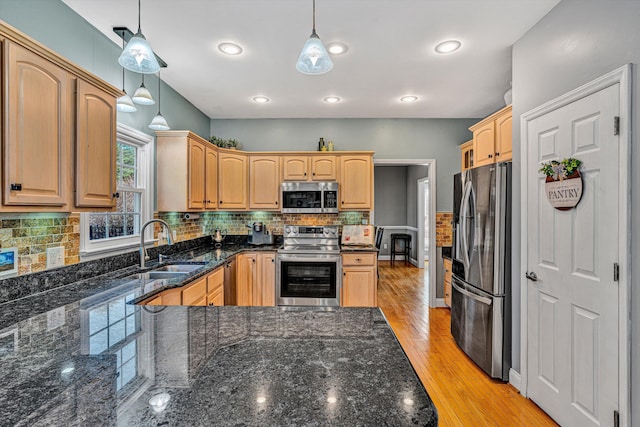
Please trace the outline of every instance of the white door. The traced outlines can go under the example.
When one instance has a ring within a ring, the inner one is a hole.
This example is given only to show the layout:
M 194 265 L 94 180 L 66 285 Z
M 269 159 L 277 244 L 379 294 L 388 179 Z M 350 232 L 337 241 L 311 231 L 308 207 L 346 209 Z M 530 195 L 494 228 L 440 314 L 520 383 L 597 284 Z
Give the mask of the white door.
M 618 410 L 618 285 L 614 280 L 614 265 L 619 259 L 619 137 L 614 134 L 614 118 L 619 115 L 619 85 L 615 84 L 528 122 L 528 141 L 527 212 L 527 272 L 537 274 L 537 281 L 527 280 L 528 379 L 527 392 L 530 398 L 562 426 L 613 426 L 614 411 Z M 583 196 L 577 207 L 566 211 L 555 210 L 548 202 L 544 189 L 545 177 L 539 172 L 540 162 L 574 157 L 582 161 Z

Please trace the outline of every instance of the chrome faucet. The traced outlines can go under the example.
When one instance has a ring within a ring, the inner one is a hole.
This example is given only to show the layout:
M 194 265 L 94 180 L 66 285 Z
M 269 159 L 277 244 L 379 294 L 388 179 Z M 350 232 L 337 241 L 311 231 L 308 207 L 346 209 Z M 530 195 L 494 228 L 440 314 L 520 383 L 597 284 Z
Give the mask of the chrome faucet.
M 140 235 L 140 250 L 139 248 L 140 256 L 140 267 L 141 269 L 145 268 L 145 261 L 149 259 L 146 249 L 144 245 L 144 233 L 147 226 L 152 223 L 157 222 L 161 224 L 166 228 L 167 234 L 167 239 L 168 245 L 172 245 L 172 241 L 171 234 L 172 236 L 172 231 L 168 223 L 161 219 L 151 219 L 144 223 L 141 228 Z

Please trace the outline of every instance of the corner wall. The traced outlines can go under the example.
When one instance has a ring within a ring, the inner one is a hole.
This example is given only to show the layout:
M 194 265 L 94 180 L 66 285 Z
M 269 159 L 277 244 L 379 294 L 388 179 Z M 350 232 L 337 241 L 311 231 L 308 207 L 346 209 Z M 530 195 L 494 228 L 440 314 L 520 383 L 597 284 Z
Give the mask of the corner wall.
M 638 65 L 640 61 L 640 32 L 637 27 L 640 20 L 640 1 L 563 0 L 518 41 L 513 47 L 513 155 L 514 159 L 513 230 L 513 284 L 519 284 L 523 273 L 520 269 L 521 222 L 520 175 L 521 167 L 520 128 L 520 115 L 627 63 L 634 63 L 631 125 L 633 130 L 631 146 L 637 148 L 632 150 L 631 165 L 640 166 L 639 138 L 637 130 L 640 123 L 640 112 L 637 107 L 640 91 Z M 632 397 L 631 406 L 637 411 L 632 416 L 632 426 L 640 426 L 640 314 L 640 293 L 636 290 L 632 295 L 631 309 L 632 329 L 631 381 Z M 520 290 L 514 285 L 513 365 L 516 370 L 520 371 Z M 636 216 L 640 209 L 640 175 L 632 166 L 631 197 L 631 207 Z M 632 225 L 632 266 L 640 266 L 640 228 L 636 221 Z M 630 289 L 635 288 L 632 277 L 630 281 Z

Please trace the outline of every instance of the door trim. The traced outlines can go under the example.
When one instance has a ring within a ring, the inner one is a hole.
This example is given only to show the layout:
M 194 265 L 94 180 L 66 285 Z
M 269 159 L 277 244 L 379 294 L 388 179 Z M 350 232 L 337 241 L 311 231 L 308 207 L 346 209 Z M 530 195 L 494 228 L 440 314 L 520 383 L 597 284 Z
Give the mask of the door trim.
M 437 195 L 436 193 L 437 181 L 436 159 L 380 159 L 374 158 L 374 166 L 387 165 L 403 166 L 420 165 L 424 165 L 428 166 L 427 178 L 429 179 L 429 198 L 430 196 L 429 206 L 430 248 L 435 248 L 436 208 Z M 436 280 L 437 280 L 435 268 L 428 268 L 429 284 L 429 293 L 428 297 L 429 303 L 429 307 L 438 307 L 436 295 Z M 420 259 L 422 259 L 422 267 L 418 268 L 424 268 L 424 247 L 423 240 L 418 239 L 417 245 L 417 262 L 419 267 Z M 424 236 L 424 228 L 418 220 L 418 236 Z M 424 213 L 421 214 L 421 208 L 420 203 L 417 203 L 417 218 L 424 217 Z M 373 224 L 375 220 L 375 210 L 370 217 Z
M 630 164 L 632 64 L 627 64 L 619 68 L 527 112 L 521 116 L 521 177 L 521 195 L 527 195 L 528 157 L 528 128 L 530 122 L 541 116 L 615 84 L 619 84 L 620 110 L 619 153 L 620 159 L 619 178 L 620 182 L 619 195 L 619 255 L 620 273 L 618 285 L 619 289 L 619 309 L 618 316 L 619 338 L 619 369 L 618 373 L 620 426 L 630 426 L 630 389 L 631 357 L 630 298 L 629 285 L 631 281 L 631 240 L 629 236 L 631 216 L 629 212 L 630 202 Z M 527 197 L 521 197 L 521 252 L 520 269 L 522 274 L 520 279 L 521 297 L 521 326 L 520 330 L 521 354 L 520 366 L 521 384 L 520 393 L 527 398 L 528 375 L 527 362 L 528 343 L 527 316 L 527 279 L 523 276 L 527 266 L 527 226 L 528 220 Z

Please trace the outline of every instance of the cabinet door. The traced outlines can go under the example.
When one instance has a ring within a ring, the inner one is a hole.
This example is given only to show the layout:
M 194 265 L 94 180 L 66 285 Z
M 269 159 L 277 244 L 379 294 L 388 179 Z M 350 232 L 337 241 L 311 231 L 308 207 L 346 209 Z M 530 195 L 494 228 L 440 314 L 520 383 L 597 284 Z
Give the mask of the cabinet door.
M 188 144 L 188 207 L 191 209 L 204 209 L 205 205 L 205 146 L 199 142 L 189 139 Z
M 496 132 L 495 155 L 495 161 L 498 162 L 507 161 L 512 159 L 512 115 L 510 110 L 508 113 L 497 118 L 495 122 Z
M 218 161 L 219 203 L 218 207 L 221 209 L 236 210 L 245 210 L 248 206 L 248 179 L 247 156 L 242 154 L 219 153 Z
M 195 281 L 195 282 L 184 287 L 182 291 L 182 305 L 191 306 L 205 306 L 207 301 L 206 302 L 207 290 L 207 278 L 202 278 Z
M 254 286 L 253 295 L 253 305 L 258 306 L 275 306 L 275 259 L 276 253 L 258 253 L 258 268 L 259 276 Z
M 224 267 L 220 267 L 212 273 L 207 276 L 207 305 L 220 306 L 224 306 Z
M 451 307 L 451 289 L 452 267 L 452 261 L 447 259 L 443 260 L 444 270 L 444 301 L 447 306 Z
M 473 133 L 474 166 L 476 167 L 494 163 L 495 144 L 495 122 L 491 121 L 480 128 L 476 129 Z
M 371 156 L 349 156 L 341 158 L 340 179 L 340 192 L 339 196 L 341 199 L 340 210 L 354 209 L 359 210 L 368 210 L 372 208 L 372 193 L 373 185 L 372 160 Z
M 239 306 L 249 306 L 253 305 L 253 290 L 257 281 L 257 254 L 253 253 L 243 253 L 238 255 L 236 267 L 237 269 L 237 280 L 236 285 L 237 293 L 236 304 Z
M 4 89 L 5 93 L 4 113 L 6 120 L 4 147 L 4 203 L 8 205 L 38 205 L 63 206 L 70 201 L 67 193 L 70 182 L 70 173 L 71 125 L 73 121 L 72 102 L 73 83 L 69 74 L 62 69 L 29 51 L 5 39 L 3 71 L 6 77 Z
M 343 267 L 342 299 L 341 306 L 348 307 L 374 307 L 377 305 L 376 296 L 376 271 L 374 267 Z
M 81 80 L 77 80 L 76 183 L 76 207 L 95 207 L 110 208 L 115 206 L 116 176 L 116 99 L 103 91 Z
M 216 150 L 207 146 L 205 149 L 205 201 L 204 201 L 206 209 L 216 209 L 218 202 L 218 154 Z
M 170 289 L 162 292 L 161 295 L 162 301 L 161 305 L 167 305 L 171 306 L 176 305 L 182 305 L 182 288 L 176 288 L 174 289 Z
M 282 156 L 283 166 L 283 181 L 306 181 L 309 179 L 308 172 L 308 157 L 304 156 Z
M 279 209 L 280 183 L 280 158 L 277 156 L 251 156 L 250 161 L 250 209 Z
M 460 146 L 461 154 L 461 170 L 462 172 L 473 167 L 473 140 L 466 142 Z
M 335 156 L 315 156 L 311 158 L 311 170 L 312 180 L 317 181 L 335 181 L 337 177 L 337 164 Z

